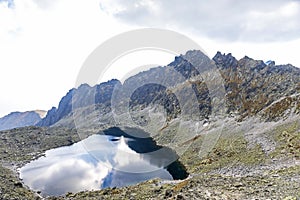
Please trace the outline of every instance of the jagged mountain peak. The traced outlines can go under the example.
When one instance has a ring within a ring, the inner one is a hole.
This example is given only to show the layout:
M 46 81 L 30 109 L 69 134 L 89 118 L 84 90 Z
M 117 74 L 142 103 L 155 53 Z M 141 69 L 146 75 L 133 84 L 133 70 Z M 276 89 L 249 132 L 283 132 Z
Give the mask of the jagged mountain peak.
M 233 57 L 231 53 L 225 54 L 226 53 L 222 54 L 219 50 L 216 55 L 213 57 L 213 61 L 215 61 L 216 65 L 220 65 L 226 68 L 233 67 L 237 67 L 238 65 L 238 60 L 234 57 Z
M 176 66 L 177 63 L 181 63 L 185 62 L 185 63 L 189 62 L 190 63 L 194 61 L 196 59 L 204 58 L 209 59 L 209 57 L 200 50 L 190 50 L 186 52 L 186 54 L 182 55 L 184 54 L 178 55 L 180 56 L 175 56 L 175 57 L 174 61 L 169 64 L 168 66 Z

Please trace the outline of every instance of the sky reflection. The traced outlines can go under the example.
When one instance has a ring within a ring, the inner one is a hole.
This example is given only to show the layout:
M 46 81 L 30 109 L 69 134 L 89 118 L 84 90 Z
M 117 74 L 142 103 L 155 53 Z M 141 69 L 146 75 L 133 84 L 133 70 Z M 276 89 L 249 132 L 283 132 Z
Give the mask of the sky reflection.
M 173 179 L 168 171 L 150 162 L 149 158 L 145 159 L 143 155 L 136 152 L 129 148 L 124 137 L 116 137 L 101 135 L 93 135 L 86 139 L 70 146 L 53 149 L 46 152 L 45 156 L 31 162 L 20 169 L 20 176 L 25 184 L 34 190 L 41 191 L 43 196 L 56 195 L 61 195 L 70 192 L 77 192 L 85 190 L 95 190 L 108 187 L 115 187 L 129 185 L 133 184 L 153 178 L 159 177 L 163 179 Z M 89 152 L 87 152 L 85 147 L 88 147 Z M 141 168 L 144 173 L 137 173 L 141 171 Z

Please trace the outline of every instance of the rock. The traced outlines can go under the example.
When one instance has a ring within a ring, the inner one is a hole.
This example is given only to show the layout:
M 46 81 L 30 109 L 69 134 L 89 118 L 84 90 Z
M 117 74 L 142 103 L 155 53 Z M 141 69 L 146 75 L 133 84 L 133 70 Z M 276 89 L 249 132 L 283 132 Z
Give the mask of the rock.
M 297 197 L 289 196 L 287 197 L 286 197 L 282 200 L 297 200 Z
M 234 187 L 238 188 L 243 187 L 243 184 L 240 182 L 238 182 L 234 184 Z
M 156 189 L 155 188 L 154 193 L 160 194 L 158 193 L 161 193 L 161 188 L 157 188 L 159 189 Z
M 167 189 L 165 193 L 165 197 L 168 198 L 172 197 L 173 195 L 173 191 L 171 189 Z
M 15 183 L 14 181 L 14 186 L 17 187 L 23 187 L 23 184 L 21 182 L 17 181 Z

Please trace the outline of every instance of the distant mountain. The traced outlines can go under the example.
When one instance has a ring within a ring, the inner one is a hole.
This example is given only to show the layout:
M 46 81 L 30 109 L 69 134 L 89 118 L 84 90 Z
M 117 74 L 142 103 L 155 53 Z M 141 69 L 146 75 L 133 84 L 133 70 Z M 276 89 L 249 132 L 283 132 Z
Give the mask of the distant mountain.
M 18 112 L 13 112 L 1 118 L 0 119 L 0 130 L 6 130 L 19 127 L 30 126 L 34 125 L 37 123 L 45 116 L 46 112 L 47 111 L 39 110 L 35 110 L 37 111 Z

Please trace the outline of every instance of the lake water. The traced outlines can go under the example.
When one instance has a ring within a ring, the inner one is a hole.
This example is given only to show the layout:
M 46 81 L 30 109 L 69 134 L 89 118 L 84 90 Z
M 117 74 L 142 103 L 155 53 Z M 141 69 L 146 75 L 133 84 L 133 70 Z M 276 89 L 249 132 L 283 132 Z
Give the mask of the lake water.
M 175 173 L 174 169 L 178 170 L 175 153 L 169 149 L 157 146 L 154 141 L 150 138 L 145 137 L 141 138 L 133 137 L 125 132 L 118 128 L 112 128 L 103 133 L 91 136 L 81 141 L 70 146 L 62 147 L 46 151 L 45 156 L 31 162 L 19 169 L 20 177 L 27 186 L 36 191 L 41 191 L 43 196 L 56 196 L 65 194 L 68 192 L 77 192 L 87 190 L 95 190 L 108 187 L 117 187 L 135 184 L 149 179 L 158 178 L 169 180 L 179 177 Z M 184 174 L 182 178 L 186 178 L 186 173 L 182 173 Z M 139 132 L 136 129 L 131 131 Z

